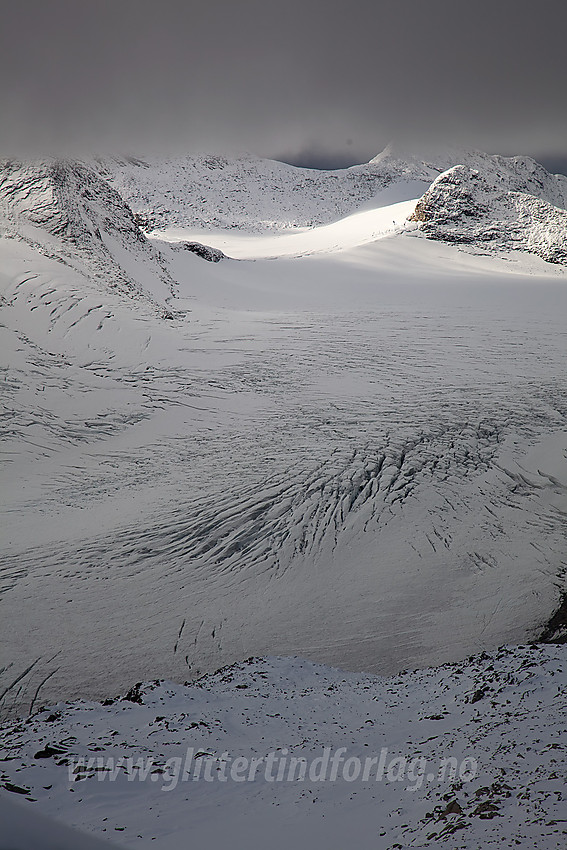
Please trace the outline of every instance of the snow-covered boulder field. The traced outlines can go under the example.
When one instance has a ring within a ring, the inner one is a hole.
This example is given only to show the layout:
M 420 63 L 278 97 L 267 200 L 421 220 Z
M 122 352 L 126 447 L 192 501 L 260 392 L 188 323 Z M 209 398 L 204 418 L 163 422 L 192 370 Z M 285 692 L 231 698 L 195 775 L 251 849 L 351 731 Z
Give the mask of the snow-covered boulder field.
M 0 726 L 0 814 L 11 799 L 35 817 L 38 812 L 124 847 L 175 849 L 194 846 L 282 849 L 291 845 L 302 850 L 373 846 L 382 849 L 439 847 L 472 850 L 497 846 L 563 850 L 567 838 L 564 719 L 567 706 L 567 646 L 538 645 L 503 648 L 450 665 L 384 678 L 355 674 L 289 658 L 254 658 L 182 686 L 164 681 L 136 685 L 125 695 L 99 703 L 79 700 L 48 706 L 25 719 Z M 21 849 L 7 828 L 0 831 L 1 850 Z M 69 843 L 49 844 L 46 825 L 34 848 L 73 847 Z

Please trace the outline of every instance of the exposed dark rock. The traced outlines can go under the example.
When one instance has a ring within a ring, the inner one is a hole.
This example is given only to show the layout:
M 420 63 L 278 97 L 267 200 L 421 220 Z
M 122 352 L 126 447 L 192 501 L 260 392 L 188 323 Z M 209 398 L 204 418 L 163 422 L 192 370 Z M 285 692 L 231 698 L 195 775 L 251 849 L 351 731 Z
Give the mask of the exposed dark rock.
M 143 697 L 142 687 L 143 689 L 143 683 L 139 682 L 132 687 L 122 699 L 124 701 L 128 701 L 142 705 L 144 705 L 142 695 Z
M 210 262 L 218 262 L 227 257 L 221 250 L 196 242 L 179 242 L 174 247 L 179 250 L 187 250 Z
M 539 637 L 539 641 L 546 643 L 563 644 L 567 643 L 567 594 L 565 594 L 558 608 L 546 624 Z
M 66 752 L 65 748 L 55 745 L 47 744 L 43 749 L 36 752 L 34 756 L 35 759 L 51 758 L 52 757 L 61 755 Z

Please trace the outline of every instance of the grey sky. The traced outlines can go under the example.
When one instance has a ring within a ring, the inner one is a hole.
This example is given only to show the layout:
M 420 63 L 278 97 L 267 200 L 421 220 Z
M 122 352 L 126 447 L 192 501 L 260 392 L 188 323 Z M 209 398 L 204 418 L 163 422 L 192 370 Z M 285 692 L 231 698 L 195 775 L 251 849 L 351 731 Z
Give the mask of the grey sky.
M 451 141 L 505 153 L 549 154 L 560 158 L 567 153 L 567 120 L 565 76 L 567 4 L 552 0 L 501 0 L 466 2 L 459 0 L 352 0 L 348 2 L 244 0 L 197 2 L 190 0 L 98 0 L 92 3 L 81 0 L 21 0 L 3 4 L 0 40 L 0 145 L 11 154 L 29 145 L 39 148 L 72 147 L 87 143 L 94 149 L 120 148 L 141 151 L 157 144 L 176 150 L 245 149 L 272 156 L 366 159 L 379 151 L 391 138 L 421 142 Z

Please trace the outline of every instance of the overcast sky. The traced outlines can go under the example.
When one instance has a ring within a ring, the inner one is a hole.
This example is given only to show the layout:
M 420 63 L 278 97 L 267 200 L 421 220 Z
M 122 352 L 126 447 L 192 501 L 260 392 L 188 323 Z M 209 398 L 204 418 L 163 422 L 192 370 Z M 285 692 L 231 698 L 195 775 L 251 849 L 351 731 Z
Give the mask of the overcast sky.
M 567 155 L 567 101 L 566 88 L 567 3 L 556 0 L 490 0 L 342 0 L 282 0 L 213 0 L 198 2 L 191 0 L 95 0 L 18 0 L 3 4 L 0 26 L 0 145 L 11 156 L 30 146 L 41 149 L 81 146 L 142 152 L 158 144 L 181 151 L 246 149 L 269 156 L 324 163 L 367 160 L 392 139 L 418 144 L 448 141 L 504 153 L 527 153 L 560 157 Z

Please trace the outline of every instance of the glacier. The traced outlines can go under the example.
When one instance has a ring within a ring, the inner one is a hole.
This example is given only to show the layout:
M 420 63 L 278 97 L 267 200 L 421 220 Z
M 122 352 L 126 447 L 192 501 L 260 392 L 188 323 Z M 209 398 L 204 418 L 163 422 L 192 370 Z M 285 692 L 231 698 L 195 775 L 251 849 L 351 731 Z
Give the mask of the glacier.
M 3 553 L 0 606 L 3 636 L 0 682 L 3 714 L 25 711 L 35 698 L 99 697 L 155 677 L 186 681 L 252 655 L 296 655 L 356 671 L 384 674 L 456 660 L 476 651 L 532 638 L 541 630 L 565 591 L 564 526 L 566 504 L 565 267 L 560 253 L 547 262 L 539 247 L 560 244 L 565 232 L 565 177 L 549 174 L 532 160 L 454 151 L 420 159 L 390 148 L 366 165 L 337 172 L 313 172 L 248 156 L 232 159 L 200 156 L 168 161 L 119 158 L 81 162 L 4 162 L 0 174 L 0 258 L 3 366 Z M 190 244 L 203 244 L 218 263 L 196 255 Z M 448 207 L 454 212 L 454 228 L 441 221 Z M 482 234 L 494 226 L 490 250 Z M 483 219 L 465 214 L 471 202 Z

